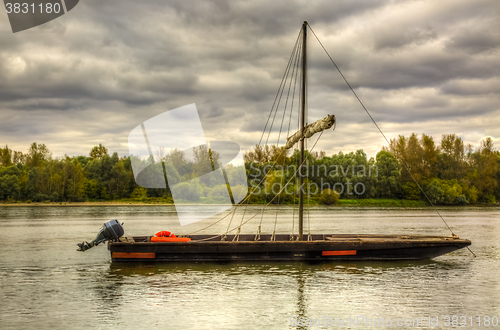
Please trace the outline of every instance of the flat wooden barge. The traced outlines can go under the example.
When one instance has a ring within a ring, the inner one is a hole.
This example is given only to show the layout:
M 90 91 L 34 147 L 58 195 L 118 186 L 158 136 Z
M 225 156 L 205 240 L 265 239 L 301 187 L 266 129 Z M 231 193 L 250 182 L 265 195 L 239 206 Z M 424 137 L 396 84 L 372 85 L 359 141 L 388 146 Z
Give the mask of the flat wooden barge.
M 151 242 L 151 236 L 127 237 L 122 237 L 119 241 L 109 242 L 108 247 L 111 253 L 112 262 L 174 262 L 179 261 L 200 262 L 257 261 L 299 261 L 320 262 L 342 260 L 406 260 L 429 259 L 463 248 L 471 244 L 470 240 L 455 237 L 429 236 L 333 234 L 335 235 L 312 235 L 311 240 L 298 241 L 288 235 L 276 235 L 275 240 L 271 241 L 271 235 L 261 235 L 260 240 L 255 240 L 255 235 L 239 235 L 238 240 L 233 241 L 234 235 L 230 235 L 223 241 L 218 237 L 207 235 L 199 235 L 183 236 L 193 239 L 188 242 Z

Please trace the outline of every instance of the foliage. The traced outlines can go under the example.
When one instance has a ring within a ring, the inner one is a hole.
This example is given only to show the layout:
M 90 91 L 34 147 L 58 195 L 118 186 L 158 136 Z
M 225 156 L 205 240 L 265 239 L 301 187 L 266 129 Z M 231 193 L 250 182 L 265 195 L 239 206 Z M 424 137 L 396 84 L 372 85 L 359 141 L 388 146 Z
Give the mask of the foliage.
M 198 202 L 202 194 L 202 188 L 200 184 L 197 180 L 193 180 L 190 182 L 182 182 L 176 185 L 173 190 L 173 196 L 177 201 L 181 200 L 185 202 Z M 225 190 L 227 195 L 227 188 L 224 186 Z
M 383 198 L 399 196 L 401 191 L 400 182 L 400 165 L 394 155 L 387 151 L 381 150 L 376 156 L 376 164 L 378 171 L 378 179 L 377 186 L 379 187 L 379 191 L 378 196 Z
M 401 136 L 397 139 L 391 140 L 390 145 L 379 152 L 374 159 L 368 159 L 365 153 L 361 150 L 344 154 L 343 152 L 329 156 L 320 153 L 315 155 L 305 152 L 304 172 L 310 182 L 307 187 L 314 187 L 311 198 L 320 198 L 322 191 L 328 189 L 337 191 L 343 199 L 389 198 L 427 201 L 419 186 L 432 196 L 431 201 L 436 204 L 451 205 L 472 204 L 478 202 L 489 203 L 500 198 L 500 153 L 494 149 L 491 137 L 483 140 L 479 148 L 474 149 L 471 145 L 465 145 L 460 137 L 454 134 L 444 134 L 440 144 L 436 144 L 432 137 L 424 134 L 420 137 L 413 133 L 410 137 Z M 269 201 L 275 196 L 271 188 L 274 184 L 277 188 L 276 180 L 287 182 L 296 172 L 299 156 L 298 150 L 283 161 L 284 166 L 270 161 L 271 148 L 257 147 L 246 155 L 246 166 L 249 183 L 256 191 L 250 198 L 251 203 Z
M 147 198 L 147 189 L 143 187 L 137 186 L 133 191 L 130 197 L 135 199 L 139 199 L 142 200 Z
M 456 205 L 463 205 L 468 202 L 466 196 L 463 192 L 463 188 L 456 179 L 450 180 L 443 180 L 436 178 L 431 181 L 427 188 L 426 194 L 430 200 L 433 204 Z
M 35 142 L 30 146 L 30 147 L 26 156 L 26 164 L 30 167 L 36 167 L 40 166 L 46 161 L 50 159 L 52 154 L 49 150 L 45 145 L 46 144 L 39 144 Z
M 297 190 L 293 189 L 291 185 L 288 185 L 286 190 L 284 187 L 288 181 L 285 174 L 282 170 L 275 170 L 267 173 L 265 180 L 263 192 L 265 195 L 265 200 L 274 204 L 278 204 L 293 200 L 294 196 L 298 194 Z
M 226 201 L 229 197 L 227 184 L 220 184 L 222 185 L 217 185 L 215 186 L 211 189 L 210 190 L 208 194 L 208 197 L 213 199 L 216 200 L 221 200 Z
M 213 163 L 217 163 L 219 155 L 204 146 L 195 148 L 193 158 L 188 157 L 184 151 L 173 150 L 167 155 L 160 155 L 147 160 L 139 160 L 135 157 L 119 157 L 117 153 L 109 155 L 107 149 L 101 144 L 92 148 L 88 156 L 64 157 L 54 158 L 46 145 L 33 142 L 25 153 L 13 150 L 6 146 L 0 149 L 0 201 L 42 201 L 65 202 L 92 200 L 112 200 L 127 199 L 172 201 L 171 185 L 175 187 L 176 197 L 192 202 L 226 202 L 228 190 L 239 201 L 252 191 L 247 203 L 297 203 L 299 188 L 297 176 L 300 154 L 296 149 L 291 155 L 276 146 L 258 147 L 245 154 L 245 170 L 227 164 L 222 176 L 203 176 L 214 170 Z M 481 203 L 494 203 L 500 199 L 500 153 L 495 149 L 491 138 L 485 138 L 477 148 L 464 144 L 461 138 L 454 134 L 444 134 L 440 142 L 435 143 L 431 136 L 413 134 L 408 137 L 400 136 L 390 142 L 389 146 L 378 152 L 375 158 L 368 158 L 362 149 L 354 152 L 327 155 L 323 152 L 306 153 L 302 172 L 307 178 L 303 187 L 304 197 L 314 203 L 331 203 L 331 198 L 340 197 L 339 203 L 346 201 L 390 200 L 398 199 L 407 203 L 425 202 L 425 197 L 413 179 L 419 184 L 433 204 L 454 205 Z M 147 168 L 136 179 L 131 168 L 133 163 Z M 135 181 L 155 183 L 157 188 L 142 188 Z M 227 189 L 227 181 L 231 182 L 231 189 Z
M 248 187 L 245 182 L 244 184 L 238 185 L 231 187 L 231 196 L 235 202 L 235 203 L 239 203 L 244 200 L 248 193 Z
M 419 200 L 420 198 L 420 189 L 416 183 L 412 182 L 407 182 L 403 184 L 402 189 L 403 195 L 405 199 L 412 200 Z
M 336 191 L 330 189 L 326 189 L 321 192 L 321 197 L 320 199 L 323 204 L 330 205 L 337 204 L 339 200 L 340 196 Z
M 14 175 L 10 175 L 6 175 L 0 176 L 0 200 L 14 199 L 15 200 L 19 199 L 21 195 L 20 192 L 19 178 Z
M 102 144 L 98 144 L 100 145 L 93 147 L 89 154 L 89 155 L 92 160 L 95 159 L 101 159 L 106 155 L 108 155 L 108 150 Z

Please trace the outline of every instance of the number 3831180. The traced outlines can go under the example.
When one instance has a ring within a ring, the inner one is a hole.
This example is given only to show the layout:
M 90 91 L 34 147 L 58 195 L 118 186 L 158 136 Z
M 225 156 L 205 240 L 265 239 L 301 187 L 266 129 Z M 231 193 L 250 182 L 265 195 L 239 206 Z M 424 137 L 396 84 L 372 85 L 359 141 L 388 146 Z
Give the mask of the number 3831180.
M 6 10 L 8 14 L 15 13 L 15 14 L 22 13 L 49 13 L 47 14 L 54 13 L 59 13 L 61 10 L 61 5 L 58 3 L 41 3 L 36 5 L 33 3 L 5 3 Z

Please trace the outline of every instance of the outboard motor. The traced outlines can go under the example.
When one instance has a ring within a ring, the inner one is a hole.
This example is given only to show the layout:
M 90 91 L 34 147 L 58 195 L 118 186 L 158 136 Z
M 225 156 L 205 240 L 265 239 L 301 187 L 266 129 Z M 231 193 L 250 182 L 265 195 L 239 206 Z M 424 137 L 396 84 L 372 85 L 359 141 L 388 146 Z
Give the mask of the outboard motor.
M 79 248 L 77 250 L 82 252 L 87 250 L 94 246 L 109 240 L 117 240 L 124 235 L 124 231 L 123 226 L 116 220 L 111 220 L 111 221 L 104 223 L 97 235 L 91 242 L 84 242 L 77 244 Z

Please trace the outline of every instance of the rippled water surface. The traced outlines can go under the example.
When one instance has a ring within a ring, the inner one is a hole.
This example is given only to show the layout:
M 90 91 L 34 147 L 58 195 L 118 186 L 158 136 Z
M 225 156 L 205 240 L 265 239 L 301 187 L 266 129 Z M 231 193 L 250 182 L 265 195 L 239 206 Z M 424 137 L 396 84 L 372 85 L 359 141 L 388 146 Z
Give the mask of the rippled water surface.
M 394 262 L 351 262 L 316 264 L 296 263 L 172 264 L 112 264 L 105 244 L 84 252 L 76 252 L 76 243 L 93 238 L 103 222 L 115 219 L 125 222 L 126 235 L 152 235 L 161 229 L 186 234 L 201 229 L 221 217 L 181 227 L 172 206 L 47 207 L 0 207 L 0 329 L 273 329 L 306 328 L 293 326 L 295 320 L 320 319 L 327 317 L 338 319 L 361 316 L 374 319 L 408 319 L 439 318 L 439 328 L 447 328 L 443 322 L 446 315 L 500 317 L 500 212 L 499 208 L 461 208 L 439 209 L 458 236 L 473 240 L 471 248 L 478 256 L 475 260 L 466 248 L 430 261 Z M 305 223 L 306 232 L 416 234 L 450 235 L 443 223 L 432 209 L 348 208 L 313 207 L 308 214 L 312 224 Z M 262 219 L 263 232 L 272 232 L 277 214 L 276 229 L 278 233 L 290 233 L 293 228 L 290 220 L 296 216 L 290 206 L 270 209 Z M 243 227 L 243 233 L 255 233 L 262 218 L 259 214 Z M 209 228 L 206 232 L 218 234 L 227 229 L 230 217 Z M 351 325 L 343 329 L 383 328 L 365 324 Z M 244 221 L 258 211 L 259 207 L 248 207 Z M 242 209 L 234 217 L 231 228 L 241 223 Z M 459 328 L 500 328 L 475 324 Z M 430 328 L 424 324 L 419 326 L 404 326 L 397 328 Z

